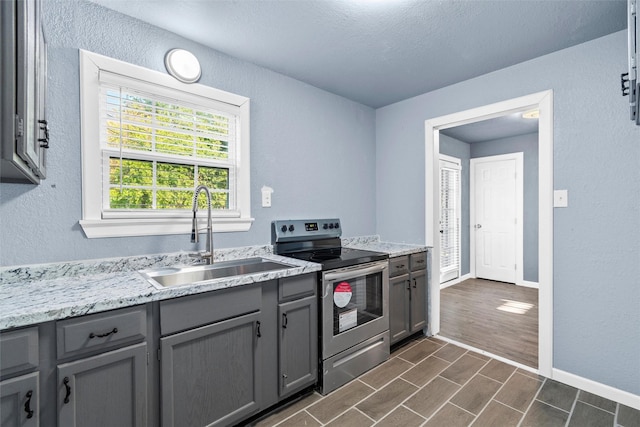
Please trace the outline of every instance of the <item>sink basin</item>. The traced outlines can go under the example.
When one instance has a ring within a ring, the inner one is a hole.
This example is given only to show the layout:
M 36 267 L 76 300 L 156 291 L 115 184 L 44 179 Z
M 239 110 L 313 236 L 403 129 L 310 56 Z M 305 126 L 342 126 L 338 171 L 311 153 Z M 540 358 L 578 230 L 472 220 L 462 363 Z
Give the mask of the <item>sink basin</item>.
M 209 265 L 179 268 L 166 268 L 143 270 L 139 271 L 149 282 L 158 288 L 162 288 L 190 284 L 198 284 L 216 279 L 225 278 L 263 272 L 281 270 L 295 267 L 295 266 L 262 258 L 250 258 L 246 259 L 219 262 Z

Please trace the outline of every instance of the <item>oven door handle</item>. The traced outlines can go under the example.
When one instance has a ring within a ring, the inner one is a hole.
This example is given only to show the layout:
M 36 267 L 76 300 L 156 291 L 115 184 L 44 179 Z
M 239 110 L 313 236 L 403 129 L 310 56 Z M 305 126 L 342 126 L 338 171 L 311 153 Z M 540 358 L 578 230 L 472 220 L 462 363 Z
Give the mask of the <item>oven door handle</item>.
M 366 267 L 357 266 L 342 270 L 337 270 L 334 272 L 328 272 L 324 274 L 324 279 L 328 281 L 336 281 L 345 279 L 350 278 L 382 272 L 388 268 L 388 262 L 379 262 L 370 266 Z

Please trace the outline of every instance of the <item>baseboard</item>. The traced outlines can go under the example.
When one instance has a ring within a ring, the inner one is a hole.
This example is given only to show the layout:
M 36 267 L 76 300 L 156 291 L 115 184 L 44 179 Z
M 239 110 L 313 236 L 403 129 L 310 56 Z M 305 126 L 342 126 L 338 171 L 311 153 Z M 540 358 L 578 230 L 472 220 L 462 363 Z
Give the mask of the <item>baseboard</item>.
M 640 395 L 636 395 L 622 390 L 575 375 L 559 369 L 553 368 L 552 371 L 552 379 L 583 390 L 596 395 L 618 402 L 635 409 L 640 410 Z
M 516 284 L 519 286 L 538 289 L 539 288 L 539 284 L 537 282 L 525 281 L 524 280 L 521 282 Z
M 473 277 L 470 273 L 465 275 L 464 275 L 455 279 L 453 279 L 442 284 L 440 284 L 440 288 L 441 290 L 446 288 L 457 284 L 468 279 L 473 278 Z

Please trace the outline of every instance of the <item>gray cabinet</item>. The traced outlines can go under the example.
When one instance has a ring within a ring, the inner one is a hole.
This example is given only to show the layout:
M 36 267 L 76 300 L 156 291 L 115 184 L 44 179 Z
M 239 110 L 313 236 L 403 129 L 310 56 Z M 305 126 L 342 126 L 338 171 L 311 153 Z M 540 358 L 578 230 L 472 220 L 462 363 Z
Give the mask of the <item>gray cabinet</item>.
M 147 394 L 147 377 L 146 366 L 147 354 L 146 343 L 142 343 L 67 363 L 58 365 L 58 426 L 117 426 L 121 427 L 146 426 Z
M 147 334 L 147 313 L 145 305 L 63 320 L 56 322 L 56 352 L 58 361 L 56 389 L 59 426 L 115 426 L 130 427 L 147 425 L 148 393 L 147 345 L 144 341 Z
M 39 372 L 34 372 L 39 367 L 39 335 L 37 326 L 28 328 L 4 332 L 0 336 L 0 375 L 2 379 L 0 383 L 0 427 L 27 427 L 39 425 L 40 411 Z
M 390 259 L 389 301 L 390 331 L 391 345 L 425 328 L 427 316 L 426 310 L 427 304 L 426 261 L 426 251 L 406 256 L 395 257 Z
M 0 1 L 1 39 L 1 68 L 0 77 L 3 90 L 0 100 L 1 110 L 1 154 L 0 175 L 3 182 L 16 182 L 39 183 L 46 174 L 45 152 L 49 144 L 48 124 L 45 115 L 46 93 L 46 46 L 40 19 L 41 0 Z
M 317 326 L 317 299 L 315 295 L 285 303 L 279 305 L 279 328 L 280 332 L 279 343 L 279 370 L 280 378 L 279 395 L 281 399 L 314 383 L 317 378 L 317 347 L 318 343 Z
M 222 426 L 231 425 L 261 410 L 262 346 L 262 328 L 265 327 L 261 310 L 261 287 L 251 285 L 160 302 L 160 309 L 162 336 L 160 340 L 161 390 L 162 426 L 172 426 Z
M 39 372 L 33 373 L 6 380 L 0 382 L 0 425 L 3 427 L 37 427 L 39 424 Z

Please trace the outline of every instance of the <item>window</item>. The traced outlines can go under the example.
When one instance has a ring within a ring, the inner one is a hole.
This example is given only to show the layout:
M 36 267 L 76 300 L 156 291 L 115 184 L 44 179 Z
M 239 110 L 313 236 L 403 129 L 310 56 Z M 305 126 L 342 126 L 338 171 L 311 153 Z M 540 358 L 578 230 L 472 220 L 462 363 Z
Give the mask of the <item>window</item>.
M 460 159 L 442 155 L 440 157 L 440 207 L 441 211 L 440 218 L 440 283 L 452 280 L 460 276 L 460 265 L 461 237 L 460 233 L 461 201 L 460 179 L 461 165 Z
M 83 218 L 80 222 L 88 238 L 190 233 L 191 227 L 191 212 L 194 189 L 202 183 L 211 190 L 215 231 L 246 231 L 251 226 L 249 184 L 249 99 L 198 84 L 192 85 L 181 83 L 166 74 L 146 69 L 85 51 L 80 51 L 82 132 L 83 192 Z M 205 199 L 200 197 L 201 208 L 207 207 Z

